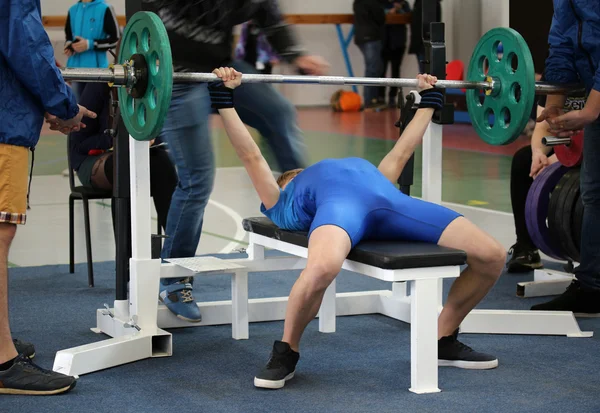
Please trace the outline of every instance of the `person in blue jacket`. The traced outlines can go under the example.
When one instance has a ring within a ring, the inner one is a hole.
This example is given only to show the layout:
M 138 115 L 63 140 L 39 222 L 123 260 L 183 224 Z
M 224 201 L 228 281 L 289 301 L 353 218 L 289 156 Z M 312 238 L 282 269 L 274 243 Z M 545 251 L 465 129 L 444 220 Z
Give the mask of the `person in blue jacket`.
M 80 0 L 69 9 L 65 26 L 66 41 L 64 51 L 69 58 L 67 62 L 67 67 L 84 68 L 105 68 L 109 66 L 107 52 L 116 47 L 120 35 L 120 31 L 115 13 L 112 6 L 108 4 L 103 0 Z M 73 82 L 72 87 L 77 97 L 81 96 L 84 83 Z
M 546 61 L 544 77 L 549 82 L 562 84 L 582 82 L 589 93 L 584 108 L 564 113 L 565 95 L 551 95 L 547 97 L 546 107 L 537 121 L 548 121 L 552 132 L 559 136 L 568 136 L 579 130 L 584 130 L 584 155 L 580 178 L 581 196 L 584 206 L 583 225 L 581 243 L 581 262 L 575 273 L 576 278 L 564 293 L 551 301 L 531 307 L 535 310 L 562 311 L 572 311 L 576 313 L 600 313 L 600 222 L 600 119 L 600 47 L 600 7 L 597 0 L 554 0 L 554 14 L 549 36 L 549 55 Z
M 18 224 L 26 224 L 28 151 L 34 149 L 39 139 L 45 117 L 52 130 L 59 130 L 65 134 L 85 126 L 81 122 L 84 116 L 95 117 L 94 113 L 78 105 L 71 90 L 65 83 L 55 64 L 54 51 L 42 23 L 39 0 L 0 0 L 0 231 L 0 394 L 50 395 L 66 392 L 75 386 L 75 378 L 40 368 L 32 363 L 30 359 L 36 353 L 32 345 L 13 340 L 10 331 L 8 311 L 8 252 Z

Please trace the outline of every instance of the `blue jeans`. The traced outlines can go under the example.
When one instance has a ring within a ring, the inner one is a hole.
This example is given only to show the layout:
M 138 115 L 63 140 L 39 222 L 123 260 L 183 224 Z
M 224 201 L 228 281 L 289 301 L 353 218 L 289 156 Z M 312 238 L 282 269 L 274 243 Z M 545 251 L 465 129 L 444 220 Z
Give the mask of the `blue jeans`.
M 166 236 L 162 252 L 162 258 L 194 257 L 202 230 L 204 211 L 213 188 L 215 172 L 215 164 L 210 134 L 209 115 L 213 112 L 206 84 L 175 84 L 173 88 L 171 106 L 164 125 L 162 137 L 169 146 L 169 151 L 179 175 L 179 182 L 173 194 L 167 221 Z M 266 140 L 274 154 L 281 172 L 305 166 L 303 137 L 296 123 L 296 112 L 294 106 L 279 93 L 272 85 L 262 84 L 244 84 L 235 90 L 235 106 L 243 122 L 259 131 Z M 237 61 L 232 65 L 243 73 L 256 72 L 249 64 Z M 163 283 L 171 283 L 179 280 L 163 280 Z
M 363 54 L 365 65 L 365 77 L 380 77 L 383 70 L 382 48 L 383 46 L 382 41 L 372 41 L 357 45 Z M 371 105 L 378 97 L 378 86 L 369 87 L 365 86 L 364 89 L 364 103 L 365 107 Z
M 581 170 L 581 196 L 584 207 L 583 224 L 581 242 L 581 262 L 576 271 L 576 276 L 583 288 L 600 290 L 600 235 L 600 188 L 600 118 L 593 123 L 587 126 L 584 131 L 584 158 Z

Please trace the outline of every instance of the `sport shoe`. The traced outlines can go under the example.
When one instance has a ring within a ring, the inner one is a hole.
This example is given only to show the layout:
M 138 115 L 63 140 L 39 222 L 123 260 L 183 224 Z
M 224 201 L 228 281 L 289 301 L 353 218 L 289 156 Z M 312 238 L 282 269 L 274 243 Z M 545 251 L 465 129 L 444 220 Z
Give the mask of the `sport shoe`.
M 33 344 L 25 342 L 15 339 L 13 339 L 13 342 L 16 349 L 18 353 L 23 355 L 29 358 L 29 359 L 33 359 L 35 356 L 35 349 Z
M 450 336 L 442 337 L 438 342 L 438 365 L 468 369 L 492 369 L 498 367 L 498 359 L 491 355 L 474 351 L 473 349 L 457 340 L 458 329 Z
M 166 305 L 169 310 L 179 318 L 191 322 L 201 322 L 202 318 L 201 314 L 192 294 L 193 288 L 192 284 L 186 279 L 169 285 L 160 284 L 160 292 L 159 297 L 160 301 Z
M 13 366 L 6 370 L 0 372 L 0 394 L 27 395 L 53 395 L 67 392 L 74 388 L 76 384 L 76 379 L 72 377 L 44 369 L 36 365 L 28 358 L 20 354 L 15 360 Z
M 594 316 L 600 313 L 600 291 L 583 289 L 578 281 L 574 280 L 569 286 L 565 292 L 559 296 L 548 302 L 532 306 L 530 310 L 547 311 L 570 311 L 579 316 Z
M 508 273 L 515 273 L 528 272 L 533 270 L 543 268 L 539 253 L 536 249 L 517 243 L 510 248 L 509 253 L 511 257 L 506 265 Z
M 279 341 L 275 341 L 269 361 L 266 365 L 254 379 L 254 383 L 255 387 L 270 389 L 278 389 L 284 387 L 285 382 L 293 378 L 295 372 L 295 368 L 300 356 L 299 354 L 291 349 L 288 343 Z

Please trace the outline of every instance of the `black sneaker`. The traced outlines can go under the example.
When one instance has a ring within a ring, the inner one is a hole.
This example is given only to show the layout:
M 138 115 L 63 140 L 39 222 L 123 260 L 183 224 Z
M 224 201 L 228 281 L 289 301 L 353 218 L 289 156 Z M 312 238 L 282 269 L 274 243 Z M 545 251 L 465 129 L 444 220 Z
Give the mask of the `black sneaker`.
M 570 311 L 574 313 L 578 316 L 597 316 L 600 311 L 600 291 L 583 289 L 577 280 L 574 280 L 569 286 L 565 292 L 559 296 L 548 302 L 532 306 L 530 310 L 547 311 Z
M 16 349 L 18 353 L 23 355 L 31 359 L 35 358 L 35 349 L 33 344 L 25 342 L 15 339 L 13 339 L 13 342 Z
M 284 387 L 285 382 L 293 378 L 295 372 L 295 368 L 300 356 L 299 354 L 291 349 L 288 343 L 279 341 L 275 341 L 269 361 L 266 365 L 254 379 L 254 383 L 255 387 L 270 389 L 278 389 Z
M 516 273 L 529 272 L 536 269 L 541 269 L 543 267 L 538 250 L 530 247 L 521 245 L 518 242 L 510 248 L 509 253 L 511 257 L 506 265 L 508 273 Z
M 457 340 L 458 330 L 456 330 L 453 335 L 444 337 L 438 340 L 438 365 L 443 366 L 454 367 L 466 369 L 492 369 L 498 367 L 498 359 L 491 355 L 474 351 L 473 349 Z
M 76 384 L 76 379 L 72 377 L 44 369 L 36 365 L 28 358 L 20 354 L 15 360 L 13 366 L 4 371 L 0 371 L 0 394 L 27 395 L 53 395 L 67 392 L 74 388 Z

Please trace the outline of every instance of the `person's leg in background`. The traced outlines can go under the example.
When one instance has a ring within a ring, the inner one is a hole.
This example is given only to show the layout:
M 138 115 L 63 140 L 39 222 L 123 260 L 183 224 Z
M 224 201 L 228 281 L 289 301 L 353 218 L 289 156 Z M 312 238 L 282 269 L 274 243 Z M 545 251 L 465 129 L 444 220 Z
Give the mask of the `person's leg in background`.
M 538 250 L 531 239 L 526 225 L 525 212 L 525 206 L 528 193 L 533 181 L 530 176 L 532 157 L 532 150 L 529 144 L 516 152 L 512 160 L 510 182 L 510 191 L 512 207 L 516 232 L 516 243 L 510 248 L 509 253 L 512 255 L 507 264 L 507 271 L 513 273 L 526 272 L 543 267 Z
M 576 313 L 600 313 L 600 239 L 598 235 L 600 231 L 600 119 L 584 128 L 584 155 L 580 178 L 581 196 L 584 207 L 581 241 L 581 261 L 575 272 L 576 279 L 563 294 L 548 302 L 533 306 L 531 310 L 562 311 L 572 311 Z
M 381 73 L 379 77 L 383 78 L 387 77 L 387 69 L 390 63 L 389 54 L 385 49 L 383 49 L 381 58 L 382 60 Z M 385 86 L 379 86 L 378 89 L 378 102 L 385 104 L 387 87 Z
M 306 148 L 302 133 L 297 123 L 297 113 L 295 108 L 273 85 L 263 84 L 243 84 L 236 89 L 234 100 L 236 109 L 242 121 L 249 126 L 255 128 L 267 141 L 276 159 L 281 172 L 293 169 L 306 167 Z M 243 61 L 235 61 L 232 66 L 242 73 L 256 73 L 255 69 Z
M 365 69 L 365 77 L 377 77 L 381 75 L 382 71 L 382 41 L 371 41 L 358 45 L 364 57 Z M 378 101 L 378 93 L 379 87 L 375 86 L 369 87 L 365 86 L 363 94 L 364 96 L 364 108 L 374 110 L 382 109 L 382 105 Z
M 64 393 L 72 389 L 76 383 L 75 378 L 56 373 L 33 365 L 30 359 L 36 350 L 31 349 L 32 353 L 26 354 L 12 339 L 9 322 L 8 291 L 8 258 L 10 246 L 15 235 L 17 224 L 26 224 L 28 177 L 28 148 L 4 144 L 0 144 L 0 202 L 0 394 L 24 394 L 35 395 Z
M 151 193 L 157 214 L 157 219 L 164 231 L 166 231 L 168 214 L 173 194 L 178 182 L 178 177 L 174 166 L 170 159 L 167 151 L 161 147 L 150 149 L 150 179 Z
M 174 85 L 173 96 L 163 131 L 163 136 L 169 147 L 169 153 L 179 175 L 179 181 L 173 194 L 167 217 L 167 226 L 162 253 L 162 259 L 195 256 L 202 230 L 204 211 L 209 199 L 214 184 L 215 168 L 213 151 L 209 128 L 210 100 L 206 84 Z M 162 279 L 160 298 L 174 314 L 185 320 L 195 322 L 201 321 L 201 315 L 192 295 L 192 279 Z
M 405 49 L 399 49 L 397 50 L 391 50 L 389 58 L 391 66 L 391 78 L 396 79 L 400 78 L 401 74 L 401 66 Z M 401 107 L 403 103 L 404 98 L 403 97 L 402 88 L 390 87 L 389 94 L 388 105 L 390 108 Z M 397 94 L 399 90 L 400 94 Z
M 424 64 L 425 59 L 425 55 L 424 50 L 422 50 L 416 54 L 416 56 L 418 63 L 419 73 L 421 74 L 425 73 L 425 62 Z

